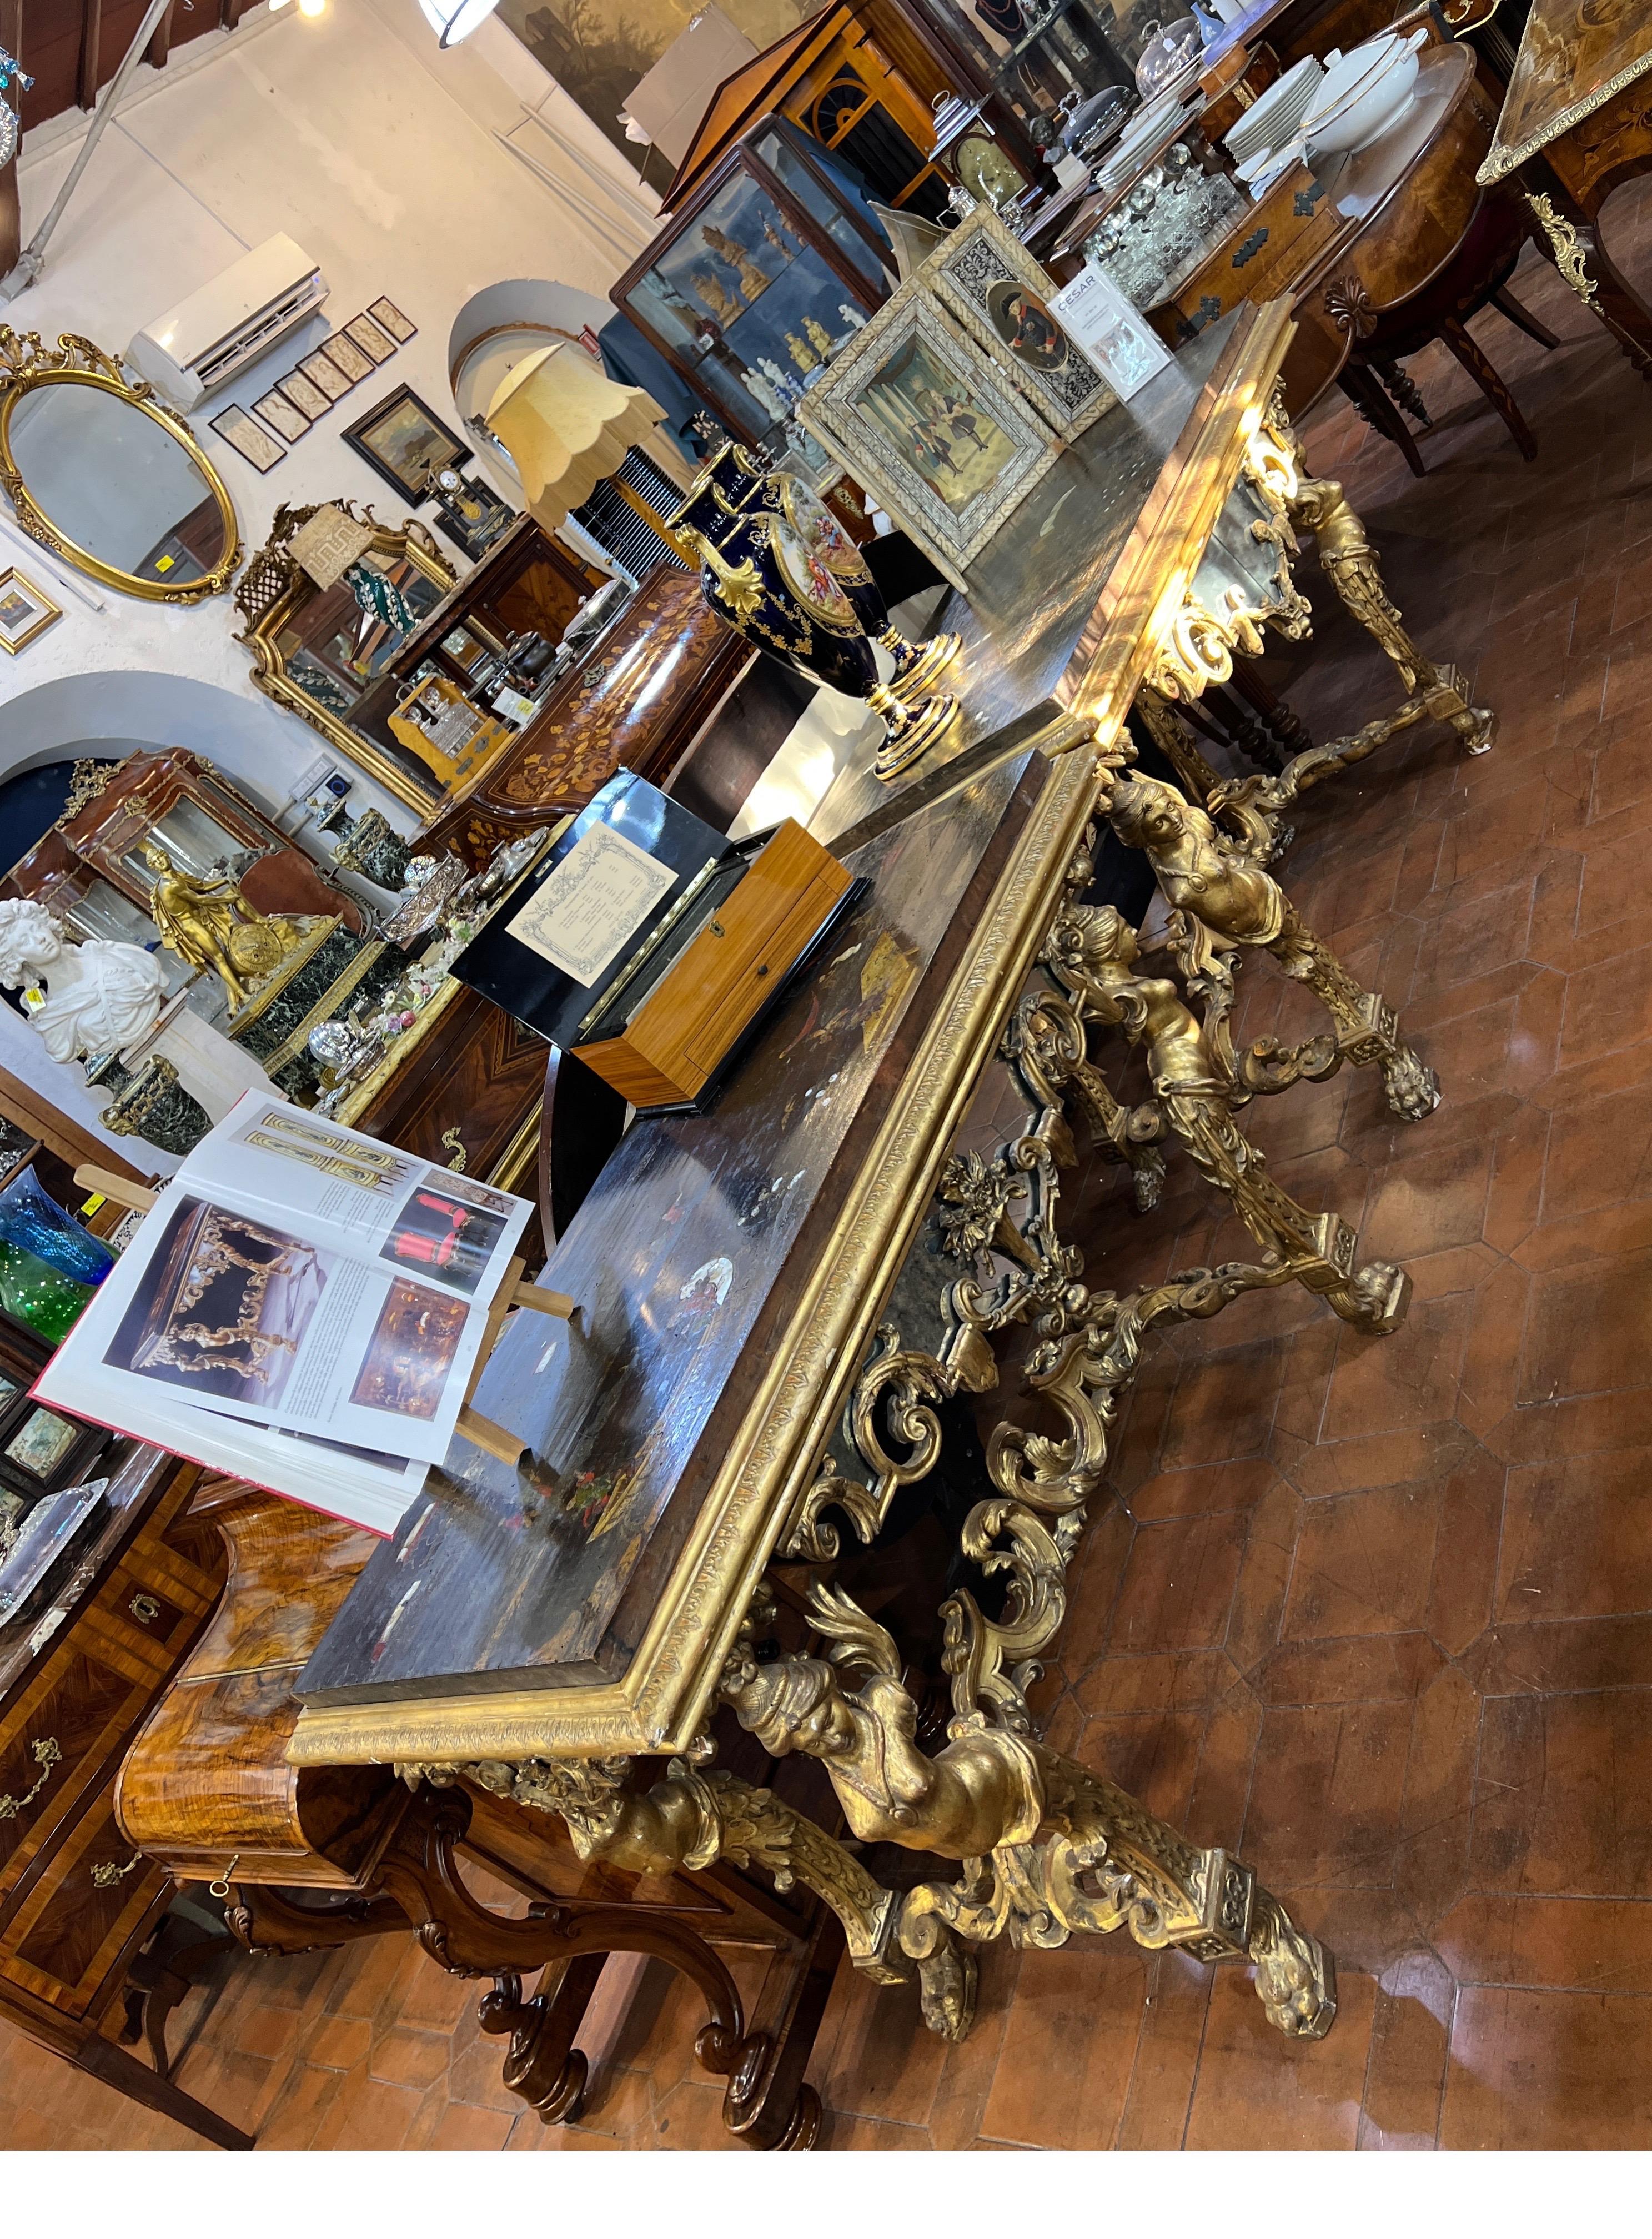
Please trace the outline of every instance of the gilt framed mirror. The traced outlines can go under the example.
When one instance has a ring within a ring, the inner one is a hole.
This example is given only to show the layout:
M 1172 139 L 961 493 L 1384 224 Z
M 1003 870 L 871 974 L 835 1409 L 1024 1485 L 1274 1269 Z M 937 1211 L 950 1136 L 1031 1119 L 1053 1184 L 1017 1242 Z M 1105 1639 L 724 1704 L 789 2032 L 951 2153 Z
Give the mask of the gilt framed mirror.
M 62 336 L 52 348 L 36 336 L 0 327 L 0 482 L 23 528 L 33 540 L 95 581 L 132 596 L 171 603 L 195 603 L 227 590 L 241 556 L 239 528 L 230 494 L 184 419 L 123 371 L 121 362 L 81 336 Z
M 253 682 L 277 704 L 299 716 L 421 816 L 441 802 L 448 788 L 440 774 L 410 748 L 392 722 L 411 680 L 401 674 L 404 654 L 456 582 L 429 530 L 413 519 L 396 530 L 378 522 L 370 508 L 340 500 L 332 505 L 277 509 L 268 543 L 250 560 L 235 594 L 245 626 L 238 635 L 253 654 Z M 303 564 L 304 533 L 323 515 L 344 532 L 357 557 L 324 587 Z

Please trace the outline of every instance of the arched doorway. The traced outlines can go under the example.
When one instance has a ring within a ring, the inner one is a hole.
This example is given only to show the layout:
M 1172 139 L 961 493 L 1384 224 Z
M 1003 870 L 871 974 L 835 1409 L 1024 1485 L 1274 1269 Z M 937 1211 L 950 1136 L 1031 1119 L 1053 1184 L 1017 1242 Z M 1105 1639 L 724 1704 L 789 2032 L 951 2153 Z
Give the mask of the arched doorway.
M 0 840 L 10 826 L 26 834 L 20 846 L 0 845 L 1 874 L 53 824 L 63 806 L 50 806 L 59 787 L 66 800 L 69 778 L 76 761 L 114 761 L 138 752 L 182 747 L 210 764 L 269 819 L 291 832 L 291 806 L 320 762 L 341 768 L 354 781 L 348 803 L 355 813 L 376 806 L 399 831 L 413 828 L 411 814 L 300 721 L 264 700 L 167 672 L 111 671 L 52 680 L 0 706 Z M 0 1001 L 0 1065 L 104 1142 L 130 1156 L 134 1144 L 108 1136 L 96 1122 L 98 1106 L 76 1066 L 53 1063 L 37 1036 L 12 1006 Z M 146 1145 L 140 1147 L 143 1163 L 169 1173 L 179 1161 Z M 346 881 L 363 898 L 382 902 L 383 895 L 352 879 Z

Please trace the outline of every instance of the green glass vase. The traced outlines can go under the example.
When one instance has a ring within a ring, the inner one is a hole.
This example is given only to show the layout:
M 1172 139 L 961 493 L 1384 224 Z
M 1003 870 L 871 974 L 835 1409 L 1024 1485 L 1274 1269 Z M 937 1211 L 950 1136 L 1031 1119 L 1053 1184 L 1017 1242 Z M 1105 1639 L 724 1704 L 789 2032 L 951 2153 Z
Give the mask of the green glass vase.
M 55 1345 L 65 1337 L 93 1293 L 91 1286 L 71 1279 L 22 1246 L 0 1240 L 0 1303 L 10 1316 Z

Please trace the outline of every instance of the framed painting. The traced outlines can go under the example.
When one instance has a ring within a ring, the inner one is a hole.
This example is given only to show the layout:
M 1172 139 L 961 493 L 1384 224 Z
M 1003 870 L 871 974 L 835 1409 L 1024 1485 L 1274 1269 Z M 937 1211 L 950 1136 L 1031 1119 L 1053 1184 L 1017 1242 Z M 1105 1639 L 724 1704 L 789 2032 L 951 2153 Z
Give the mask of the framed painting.
M 63 610 L 21 570 L 9 567 L 0 573 L 0 649 L 8 654 L 17 654 L 61 617 Z
M 431 475 L 468 461 L 473 454 L 404 383 L 342 433 L 345 442 L 372 465 L 407 502 L 417 504 L 434 494 L 429 486 Z
M 1081 433 L 1118 400 L 1095 362 L 1068 335 L 1049 306 L 1055 283 L 989 209 L 973 213 L 921 268 L 921 278 L 952 316 L 1008 377 L 1057 435 L 1067 440 Z
M 803 425 L 920 546 L 960 590 L 968 565 L 1058 455 L 1062 444 L 998 364 L 945 316 L 927 289 L 915 278 L 904 284 L 846 346 L 806 394 L 797 410 Z

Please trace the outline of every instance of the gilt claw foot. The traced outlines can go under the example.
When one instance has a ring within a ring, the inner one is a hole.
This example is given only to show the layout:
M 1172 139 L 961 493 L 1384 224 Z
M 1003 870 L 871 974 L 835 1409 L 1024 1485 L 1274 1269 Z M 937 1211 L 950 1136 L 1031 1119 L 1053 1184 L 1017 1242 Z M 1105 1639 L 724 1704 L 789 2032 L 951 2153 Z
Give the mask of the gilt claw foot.
M 1283 2034 L 1294 2038 L 1320 2039 L 1328 2033 L 1337 2013 L 1336 1975 L 1333 1957 L 1322 1944 L 1297 1928 L 1271 1897 L 1259 1905 L 1250 1940 L 1249 1955 L 1256 1964 L 1255 1987 L 1270 2023 Z
M 1411 1050 L 1406 1049 L 1383 1065 L 1386 1101 L 1391 1112 L 1400 1120 L 1412 1124 L 1429 1117 L 1437 1107 L 1442 1098 L 1438 1075 Z
M 1409 1306 L 1412 1287 L 1410 1274 L 1391 1264 L 1375 1259 L 1357 1269 L 1347 1286 L 1357 1312 L 1348 1319 L 1370 1334 L 1390 1334 L 1402 1324 Z

